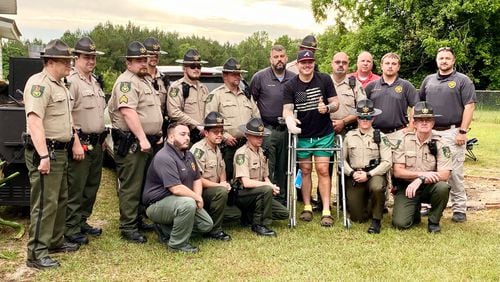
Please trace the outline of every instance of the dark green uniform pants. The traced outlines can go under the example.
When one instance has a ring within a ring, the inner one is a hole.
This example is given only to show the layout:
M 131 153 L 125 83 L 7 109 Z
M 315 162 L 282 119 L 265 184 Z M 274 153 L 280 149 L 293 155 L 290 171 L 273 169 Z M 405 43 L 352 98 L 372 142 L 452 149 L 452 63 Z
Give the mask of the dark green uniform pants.
M 120 228 L 123 233 L 130 233 L 138 230 L 139 207 L 141 203 L 142 189 L 147 169 L 152 157 L 152 153 L 146 153 L 139 150 L 134 153 L 128 154 L 124 157 L 116 155 L 117 147 L 115 143 L 115 160 L 118 179 L 118 192 L 120 216 Z
M 246 188 L 240 191 L 239 191 L 236 205 L 241 209 L 243 214 L 252 214 L 251 221 L 252 219 L 252 224 L 268 225 L 274 220 L 278 220 L 287 219 L 289 214 L 287 208 L 277 201 L 273 199 L 273 190 L 271 186 L 264 185 L 256 188 Z
M 30 217 L 29 236 L 27 248 L 27 258 L 31 260 L 43 258 L 49 255 L 48 249 L 60 246 L 64 241 L 64 234 L 66 203 L 68 194 L 67 185 L 67 169 L 68 163 L 66 150 L 56 150 L 55 155 L 56 159 L 50 161 L 50 172 L 46 175 L 41 175 L 37 168 L 39 164 L 38 155 L 34 150 L 25 149 L 25 160 L 29 173 L 31 186 L 30 205 L 31 212 Z
M 356 183 L 353 187 L 353 181 L 351 177 L 346 177 L 345 181 L 346 187 L 346 195 L 347 207 L 350 215 L 350 219 L 355 222 L 364 222 L 372 218 L 380 220 L 382 219 L 385 200 L 386 176 L 372 176 L 366 183 Z
M 66 228 L 65 235 L 67 236 L 74 235 L 81 232 L 81 227 L 92 213 L 93 208 L 101 179 L 103 155 L 102 149 L 100 144 L 97 144 L 92 151 L 86 151 L 84 160 L 78 161 L 69 159 L 68 170 L 68 198 L 66 214 Z
M 288 159 L 288 134 L 287 130 L 279 130 L 271 126 L 266 127 L 272 131 L 271 135 L 264 138 L 263 148 L 266 148 L 268 151 L 268 161 L 269 169 L 270 177 L 269 175 L 270 180 L 280 188 L 280 193 L 275 197 L 278 201 L 284 205 L 286 205 L 287 197 L 287 175 Z
M 169 236 L 168 246 L 175 248 L 181 248 L 187 244 L 192 232 L 201 233 L 206 233 L 212 230 L 213 226 L 213 222 L 209 214 L 203 209 L 197 209 L 195 200 L 189 197 L 183 197 L 172 195 L 170 195 L 157 202 L 154 203 L 147 208 L 146 211 L 147 216 L 154 222 L 160 225 L 161 231 L 165 236 Z
M 222 224 L 224 217 L 224 213 L 227 202 L 228 197 L 228 193 L 226 188 L 221 186 L 216 187 L 204 188 L 202 194 L 203 199 L 204 203 L 204 208 L 209 214 L 213 221 L 213 228 L 210 233 L 217 233 L 222 231 Z
M 410 228 L 415 222 L 415 218 L 419 218 L 420 212 L 420 203 L 431 203 L 431 208 L 428 217 L 429 221 L 435 224 L 439 224 L 443 212 L 447 204 L 449 196 L 450 185 L 445 182 L 441 181 L 437 183 L 425 185 L 418 189 L 415 197 L 411 199 L 406 197 L 405 192 L 407 184 L 403 187 L 399 187 L 395 196 L 394 203 L 392 224 L 396 227 L 402 229 Z

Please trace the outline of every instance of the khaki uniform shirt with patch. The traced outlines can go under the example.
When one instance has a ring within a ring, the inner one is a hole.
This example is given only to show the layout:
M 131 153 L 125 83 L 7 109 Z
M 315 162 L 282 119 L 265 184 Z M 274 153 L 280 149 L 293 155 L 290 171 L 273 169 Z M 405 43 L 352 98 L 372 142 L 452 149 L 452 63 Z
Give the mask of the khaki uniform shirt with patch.
M 246 144 L 241 147 L 235 152 L 234 163 L 234 170 L 235 178 L 243 177 L 247 177 L 254 180 L 263 181 L 269 176 L 268 161 L 266 157 L 264 156 L 262 148 L 259 147 L 257 152 L 249 148 L 248 144 Z
M 167 89 L 163 81 L 159 70 L 157 69 L 155 76 L 153 77 L 150 75 L 146 75 L 145 78 L 152 84 L 150 85 L 154 85 L 153 82 L 156 80 L 156 82 L 158 85 L 158 90 L 155 89 L 158 93 L 160 98 L 160 104 L 161 106 L 162 114 L 165 114 L 167 91 Z M 153 90 L 154 88 L 154 86 L 153 86 Z
M 70 96 L 69 91 L 64 83 L 56 80 L 45 70 L 32 76 L 27 81 L 24 91 L 24 98 L 26 118 L 32 112 L 42 119 L 46 139 L 51 139 L 63 142 L 67 142 L 71 140 L 72 134 L 72 123 L 70 103 Z M 31 132 L 27 129 L 28 134 Z
M 110 115 L 113 128 L 117 128 L 126 131 L 130 131 L 119 108 L 129 108 L 136 111 L 145 134 L 150 135 L 158 135 L 161 131 L 163 120 L 161 111 L 159 94 L 146 79 L 141 78 L 127 70 L 119 76 L 114 85 L 111 97 L 108 103 L 108 110 Z
M 202 177 L 209 180 L 213 182 L 220 183 L 220 176 L 225 170 L 225 164 L 220 150 L 218 146 L 215 147 L 215 150 L 209 146 L 205 138 L 200 141 L 196 143 L 192 146 L 190 150 L 193 154 L 196 160 L 201 173 Z
M 340 120 L 344 118 L 349 115 L 353 115 L 356 107 L 356 103 L 367 98 L 363 88 L 361 83 L 356 78 L 356 84 L 353 91 L 349 85 L 349 80 L 347 76 L 344 80 L 339 83 L 336 82 L 332 75 L 331 76 L 339 102 L 339 109 L 335 112 L 330 114 L 330 118 L 333 120 Z
M 450 170 L 452 169 L 451 152 L 449 147 L 443 144 L 439 135 L 432 135 L 432 137 L 428 139 L 421 144 L 418 140 L 415 132 L 405 133 L 401 146 L 397 149 L 395 151 L 393 155 L 393 163 L 404 164 L 409 171 L 433 171 Z M 429 152 L 428 144 L 432 139 L 435 139 L 437 144 L 437 163 L 435 157 Z
M 208 88 L 198 81 L 196 83 L 184 77 L 172 83 L 168 90 L 167 105 L 168 117 L 173 120 L 191 125 L 192 128 L 201 124 L 202 124 L 205 117 L 205 104 L 208 94 Z M 186 83 L 190 86 L 189 91 L 189 96 L 185 100 L 183 96 L 183 83 Z
M 104 119 L 105 99 L 104 93 L 96 79 L 91 74 L 90 81 L 75 69 L 68 75 L 68 80 L 71 84 L 69 89 L 72 100 L 72 110 L 73 124 L 76 129 L 81 129 L 83 133 L 89 134 L 92 133 L 102 133 L 105 129 Z
M 392 167 L 392 152 L 386 136 L 381 132 L 381 140 L 380 144 L 375 143 L 373 138 L 374 132 L 373 128 L 367 133 L 362 135 L 358 128 L 347 132 L 343 145 L 344 165 L 345 168 L 344 172 L 347 176 L 354 170 L 359 170 L 364 168 L 369 165 L 371 159 L 379 159 L 379 165 L 369 171 L 372 176 L 379 175 L 384 175 Z
M 240 89 L 235 96 L 225 85 L 222 85 L 212 91 L 207 98 L 205 112 L 209 113 L 213 111 L 221 113 L 224 117 L 226 122 L 232 125 L 224 126 L 224 130 L 236 138 L 243 137 L 244 133 L 239 130 L 238 127 L 247 123 L 252 118 L 260 118 L 260 114 L 256 104 L 251 97 L 250 101 Z M 227 137 L 225 132 L 224 136 Z

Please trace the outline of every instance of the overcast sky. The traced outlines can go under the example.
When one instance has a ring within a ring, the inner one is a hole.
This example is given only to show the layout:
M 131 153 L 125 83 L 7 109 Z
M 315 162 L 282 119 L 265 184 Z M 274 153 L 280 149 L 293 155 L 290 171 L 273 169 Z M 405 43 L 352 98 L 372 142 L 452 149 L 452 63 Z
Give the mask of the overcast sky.
M 275 39 L 286 33 L 293 38 L 302 38 L 307 34 L 323 32 L 327 24 L 316 24 L 313 18 L 309 0 L 280 0 L 276 1 L 262 0 L 153 0 L 17 0 L 18 11 L 17 15 L 1 15 L 15 20 L 22 35 L 22 40 L 40 38 L 47 43 L 51 39 L 59 37 L 67 30 L 74 31 L 78 28 L 87 31 L 91 30 L 95 25 L 109 21 L 115 24 L 125 25 L 129 21 L 142 27 L 155 28 L 171 32 L 177 31 L 181 36 L 191 35 L 204 36 L 220 42 L 227 42 L 236 43 L 244 39 L 256 31 L 267 31 L 271 39 Z

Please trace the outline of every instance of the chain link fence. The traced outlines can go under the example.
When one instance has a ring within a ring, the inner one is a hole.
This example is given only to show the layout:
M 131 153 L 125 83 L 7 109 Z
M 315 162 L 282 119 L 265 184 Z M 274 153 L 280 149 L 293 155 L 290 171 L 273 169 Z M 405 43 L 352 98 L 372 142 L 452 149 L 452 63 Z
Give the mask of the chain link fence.
M 495 111 L 500 110 L 500 90 L 476 90 L 476 93 L 478 102 L 476 105 L 476 110 L 486 110 Z

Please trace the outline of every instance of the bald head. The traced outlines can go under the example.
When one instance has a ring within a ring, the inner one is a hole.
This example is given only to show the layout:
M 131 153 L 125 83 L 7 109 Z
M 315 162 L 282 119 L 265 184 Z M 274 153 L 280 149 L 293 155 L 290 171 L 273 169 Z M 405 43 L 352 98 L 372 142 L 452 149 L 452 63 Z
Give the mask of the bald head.
M 343 79 L 347 73 L 349 64 L 349 59 L 348 55 L 344 52 L 339 52 L 335 54 L 334 53 L 331 64 L 334 77 L 338 78 L 339 79 Z
M 373 57 L 369 52 L 365 51 L 363 51 L 358 55 L 357 62 L 357 72 L 363 74 L 367 75 L 371 73 L 373 66 Z

